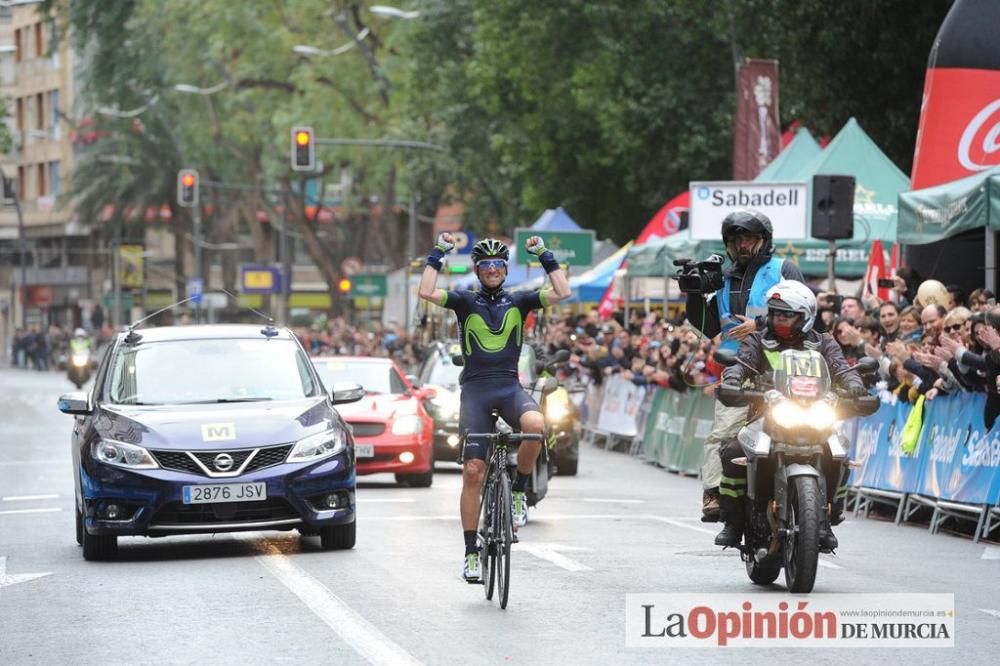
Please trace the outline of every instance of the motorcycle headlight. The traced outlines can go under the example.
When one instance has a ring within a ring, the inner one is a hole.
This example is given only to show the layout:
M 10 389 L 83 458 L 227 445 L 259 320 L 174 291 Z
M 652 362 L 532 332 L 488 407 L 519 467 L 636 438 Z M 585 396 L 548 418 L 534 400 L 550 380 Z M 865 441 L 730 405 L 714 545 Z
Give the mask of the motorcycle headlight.
M 334 456 L 342 452 L 347 448 L 343 431 L 339 429 L 334 429 L 304 438 L 297 442 L 287 457 L 287 462 L 310 462 Z
M 417 415 L 406 415 L 394 419 L 392 424 L 391 431 L 392 435 L 416 435 L 422 432 L 424 427 L 422 419 Z
M 92 443 L 91 454 L 93 459 L 103 463 L 129 469 L 154 469 L 159 467 L 158 463 L 146 449 L 140 446 L 109 439 L 102 439 Z
M 545 415 L 546 420 L 550 422 L 559 422 L 565 420 L 571 413 L 568 404 L 563 403 L 546 404 Z
M 836 419 L 836 414 L 832 407 L 825 401 L 814 402 L 808 408 L 804 408 L 788 400 L 784 400 L 774 405 L 771 411 L 772 418 L 782 427 L 789 428 L 804 426 L 817 430 L 822 430 L 831 427 Z
M 89 356 L 86 354 L 73 354 L 71 358 L 71 364 L 75 367 L 82 367 L 88 364 L 89 360 Z

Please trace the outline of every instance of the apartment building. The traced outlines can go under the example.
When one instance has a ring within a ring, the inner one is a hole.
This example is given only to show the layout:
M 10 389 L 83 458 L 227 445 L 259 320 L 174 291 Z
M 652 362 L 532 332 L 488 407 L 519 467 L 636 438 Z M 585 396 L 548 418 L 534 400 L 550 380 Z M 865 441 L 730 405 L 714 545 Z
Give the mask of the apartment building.
M 0 91 L 7 113 L 5 121 L 13 137 L 12 147 L 0 159 L 7 186 L 0 214 L 0 335 L 5 347 L 15 325 L 44 326 L 54 323 L 70 327 L 80 325 L 89 313 L 95 293 L 92 267 L 106 263 L 95 260 L 90 226 L 79 222 L 66 195 L 74 161 L 73 117 L 76 58 L 67 40 L 60 40 L 58 48 L 53 50 L 55 26 L 39 17 L 37 1 L 15 1 L 0 5 Z

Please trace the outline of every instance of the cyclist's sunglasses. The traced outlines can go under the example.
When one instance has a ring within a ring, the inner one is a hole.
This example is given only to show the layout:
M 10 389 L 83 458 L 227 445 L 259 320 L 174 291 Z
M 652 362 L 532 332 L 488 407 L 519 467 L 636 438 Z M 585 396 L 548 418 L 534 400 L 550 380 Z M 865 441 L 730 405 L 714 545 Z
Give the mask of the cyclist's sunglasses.
M 483 259 L 476 263 L 476 268 L 485 270 L 492 269 L 500 270 L 507 268 L 507 261 L 497 258 L 492 259 Z

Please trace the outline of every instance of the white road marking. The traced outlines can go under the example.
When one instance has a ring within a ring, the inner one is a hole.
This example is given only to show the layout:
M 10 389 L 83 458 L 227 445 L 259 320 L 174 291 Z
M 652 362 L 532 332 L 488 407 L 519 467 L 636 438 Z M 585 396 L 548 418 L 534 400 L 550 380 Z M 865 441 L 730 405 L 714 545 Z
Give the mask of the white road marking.
M 563 550 L 569 550 L 574 551 L 587 549 L 568 546 L 563 546 L 556 544 L 549 544 L 529 542 L 530 543 L 516 543 L 515 550 L 522 550 L 571 572 L 586 571 L 593 569 L 559 553 L 556 551 Z
M 986 560 L 1000 560 L 1000 547 L 987 546 L 981 556 L 981 559 Z
M 978 610 L 984 613 L 991 615 L 995 617 L 1000 618 L 1000 611 L 991 609 L 984 609 L 980 608 Z
M 419 664 L 420 662 L 390 639 L 333 593 L 329 588 L 297 566 L 274 545 L 263 542 L 256 545 L 264 554 L 254 557 L 257 561 L 303 602 L 310 610 L 339 635 L 341 639 L 365 659 L 374 664 Z M 245 539 L 250 534 L 239 537 Z
M 0 515 L 26 514 L 35 513 L 39 513 L 58 512 L 62 511 L 62 508 L 38 508 L 34 509 L 8 510 L 0 511 Z
M 357 501 L 365 503 L 414 503 L 417 501 L 412 498 L 374 498 L 362 497 L 358 496 Z
M 645 503 L 645 500 L 639 499 L 628 499 L 598 498 L 584 498 L 582 502 L 597 503 L 614 503 L 637 504 Z
M 7 557 L 0 557 L 0 588 L 26 582 L 46 576 L 51 575 L 51 572 L 27 574 L 6 574 Z
M 22 496 L 16 496 L 0 497 L 0 501 L 27 501 L 36 500 L 55 499 L 59 498 L 59 494 L 43 494 L 45 495 Z
M 645 519 L 669 524 L 686 529 L 706 534 L 714 535 L 717 533 L 709 529 L 687 524 L 675 519 L 646 514 L 640 517 Z M 843 567 L 821 558 L 818 562 L 818 565 L 824 567 L 832 569 L 842 569 Z

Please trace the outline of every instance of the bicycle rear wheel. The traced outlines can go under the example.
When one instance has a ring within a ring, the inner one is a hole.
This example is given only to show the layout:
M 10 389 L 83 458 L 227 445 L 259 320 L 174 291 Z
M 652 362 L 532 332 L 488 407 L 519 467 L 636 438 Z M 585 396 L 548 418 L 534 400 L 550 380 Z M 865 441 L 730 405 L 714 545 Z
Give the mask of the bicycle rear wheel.
M 480 548 L 480 557 L 485 595 L 487 600 L 492 600 L 494 591 L 495 579 L 495 550 L 494 542 L 496 537 L 496 511 L 491 505 L 493 501 L 493 493 L 492 488 L 496 484 L 489 478 L 484 485 L 481 503 L 481 515 L 479 532 Z
M 510 584 L 510 557 L 513 540 L 512 499 L 510 480 L 507 474 L 502 474 L 496 486 L 496 516 L 498 529 L 495 536 L 496 541 L 495 546 L 496 554 L 495 565 L 500 606 L 505 610 L 508 601 Z

